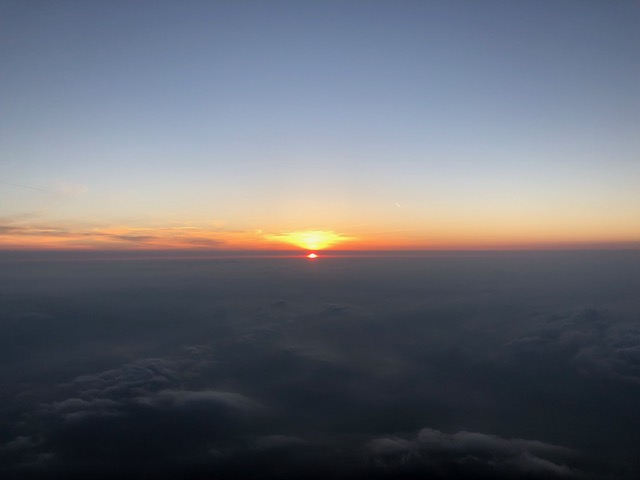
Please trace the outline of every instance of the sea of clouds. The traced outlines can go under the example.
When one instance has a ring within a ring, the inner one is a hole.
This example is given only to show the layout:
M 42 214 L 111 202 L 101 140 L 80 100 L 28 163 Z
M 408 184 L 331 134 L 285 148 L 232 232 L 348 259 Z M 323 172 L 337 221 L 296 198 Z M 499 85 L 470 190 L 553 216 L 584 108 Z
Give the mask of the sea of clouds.
M 54 254 L 32 257 L 4 253 L 0 259 L 0 366 L 4 387 L 0 397 L 0 474 L 5 478 L 24 479 L 73 478 L 330 478 L 531 479 L 540 478 L 631 479 L 640 476 L 640 415 L 640 255 L 636 252 L 508 252 L 500 253 L 443 253 L 412 257 L 332 258 L 115 258 L 86 255 L 76 259 Z

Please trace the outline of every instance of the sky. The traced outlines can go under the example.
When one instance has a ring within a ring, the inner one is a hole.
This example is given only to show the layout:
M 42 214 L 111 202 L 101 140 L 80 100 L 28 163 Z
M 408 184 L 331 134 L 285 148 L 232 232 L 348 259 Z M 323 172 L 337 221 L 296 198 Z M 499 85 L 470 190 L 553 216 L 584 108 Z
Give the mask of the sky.
M 141 0 L 136 2 L 0 1 L 0 99 L 0 249 L 142 249 L 157 248 L 206 249 L 338 248 L 347 249 L 638 248 L 640 235 L 640 5 L 635 0 L 498 1 L 200 1 L 178 2 Z

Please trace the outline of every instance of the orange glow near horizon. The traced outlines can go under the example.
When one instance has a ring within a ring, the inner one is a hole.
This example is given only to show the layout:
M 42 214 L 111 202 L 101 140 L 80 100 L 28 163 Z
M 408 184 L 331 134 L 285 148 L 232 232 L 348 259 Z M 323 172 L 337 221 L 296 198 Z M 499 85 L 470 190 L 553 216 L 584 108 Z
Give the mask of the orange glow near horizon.
M 24 224 L 4 227 L 0 240 L 0 250 L 150 250 L 172 249 L 195 250 L 286 250 L 293 246 L 316 254 L 320 251 L 334 248 L 357 251 L 376 250 L 512 250 L 535 249 L 547 250 L 562 249 L 640 249 L 640 240 L 629 234 L 596 234 L 592 232 L 575 232 L 565 229 L 522 228 L 519 232 L 497 228 L 483 231 L 467 224 L 465 228 L 433 225 L 429 232 L 417 229 L 406 229 L 370 231 L 349 231 L 341 234 L 331 230 L 305 230 L 282 233 L 267 233 L 262 230 L 224 230 L 191 225 L 134 227 L 130 226 L 116 226 L 100 228 L 66 224 L 32 226 Z
M 340 243 L 354 239 L 332 231 L 316 230 L 314 231 L 307 231 L 291 232 L 275 235 L 268 235 L 265 237 L 269 240 L 291 244 L 306 250 L 323 250 Z

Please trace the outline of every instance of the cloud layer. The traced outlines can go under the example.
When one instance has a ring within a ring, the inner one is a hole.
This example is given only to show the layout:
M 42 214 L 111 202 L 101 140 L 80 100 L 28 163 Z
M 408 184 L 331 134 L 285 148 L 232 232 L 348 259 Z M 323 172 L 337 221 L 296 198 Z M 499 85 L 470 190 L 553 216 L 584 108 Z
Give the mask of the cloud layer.
M 440 256 L 421 258 L 339 258 L 307 263 L 304 259 L 126 260 L 33 261 L 4 258 L 0 282 L 1 373 L 7 384 L 0 401 L 1 474 L 9 478 L 297 478 L 530 478 L 632 479 L 640 470 L 634 454 L 640 449 L 640 430 L 633 414 L 640 399 L 638 300 L 636 295 L 640 282 L 638 258 L 630 254 Z

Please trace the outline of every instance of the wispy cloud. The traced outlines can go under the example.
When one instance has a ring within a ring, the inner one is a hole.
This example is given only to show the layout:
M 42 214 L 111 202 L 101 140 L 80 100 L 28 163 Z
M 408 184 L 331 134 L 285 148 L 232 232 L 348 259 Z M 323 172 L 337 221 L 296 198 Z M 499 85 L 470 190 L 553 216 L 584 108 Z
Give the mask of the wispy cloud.
M 120 227 L 86 229 L 72 226 L 30 225 L 17 225 L 9 223 L 0 226 L 0 248 L 157 248 L 218 248 L 230 245 L 230 237 L 242 237 L 242 233 L 230 232 L 212 231 L 195 227 L 150 228 Z
M 0 185 L 2 185 L 46 193 L 53 195 L 68 196 L 74 196 L 72 197 L 83 195 L 89 191 L 89 187 L 79 183 L 60 180 L 54 182 L 52 186 L 48 187 L 11 182 L 0 181 Z

